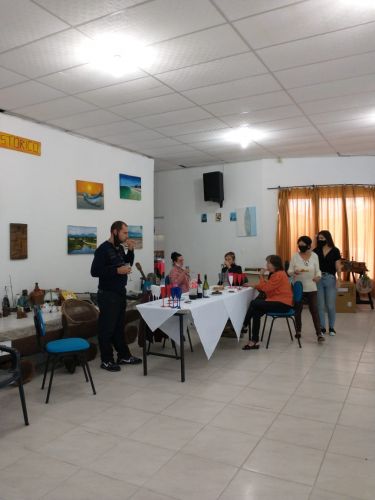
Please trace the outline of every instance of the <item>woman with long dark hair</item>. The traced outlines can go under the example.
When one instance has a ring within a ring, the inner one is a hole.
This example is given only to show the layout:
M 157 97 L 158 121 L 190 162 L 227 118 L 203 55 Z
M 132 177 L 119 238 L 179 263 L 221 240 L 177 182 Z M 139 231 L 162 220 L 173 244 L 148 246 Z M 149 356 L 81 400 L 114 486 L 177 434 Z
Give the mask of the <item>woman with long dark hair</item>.
M 280 257 L 276 255 L 269 255 L 266 260 L 267 263 L 266 268 L 261 271 L 259 283 L 254 286 L 257 290 L 265 293 L 266 297 L 265 299 L 258 298 L 252 301 L 249 307 L 245 320 L 249 326 L 249 342 L 241 349 L 246 350 L 252 350 L 259 349 L 259 334 L 261 317 L 268 312 L 285 312 L 289 311 L 293 303 L 292 289 L 288 276 L 285 271 Z M 268 281 L 264 277 L 266 270 L 270 273 Z M 251 327 L 251 319 L 252 321 L 252 330 Z
M 317 236 L 317 246 L 313 251 L 318 255 L 320 268 L 322 275 L 321 279 L 318 284 L 318 308 L 321 330 L 323 336 L 326 332 L 326 325 L 325 312 L 327 309 L 328 315 L 328 320 L 329 334 L 333 337 L 336 333 L 334 328 L 336 316 L 336 304 L 337 288 L 340 284 L 341 262 L 341 256 L 340 251 L 335 245 L 331 233 L 327 230 L 321 230 Z
M 189 291 L 189 281 L 190 277 L 187 269 L 183 267 L 184 265 L 184 257 L 179 253 L 175 251 L 171 253 L 171 258 L 173 266 L 169 274 L 170 281 L 172 285 L 176 285 L 180 287 L 184 293 Z

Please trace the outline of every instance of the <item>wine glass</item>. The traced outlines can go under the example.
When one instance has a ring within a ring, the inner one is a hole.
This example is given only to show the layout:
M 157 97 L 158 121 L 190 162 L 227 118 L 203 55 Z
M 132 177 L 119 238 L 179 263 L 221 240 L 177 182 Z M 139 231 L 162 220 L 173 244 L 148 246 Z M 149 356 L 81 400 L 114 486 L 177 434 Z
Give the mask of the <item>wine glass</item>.
M 166 286 L 161 286 L 160 290 L 161 294 L 162 302 L 162 307 L 165 307 L 165 303 L 164 300 L 165 302 L 166 292 Z
M 177 302 L 177 308 L 180 309 L 181 309 L 181 303 L 182 289 L 180 287 L 176 287 L 175 290 L 175 294 Z
M 231 288 L 233 285 L 233 280 L 234 278 L 233 273 L 228 273 L 228 280 Z

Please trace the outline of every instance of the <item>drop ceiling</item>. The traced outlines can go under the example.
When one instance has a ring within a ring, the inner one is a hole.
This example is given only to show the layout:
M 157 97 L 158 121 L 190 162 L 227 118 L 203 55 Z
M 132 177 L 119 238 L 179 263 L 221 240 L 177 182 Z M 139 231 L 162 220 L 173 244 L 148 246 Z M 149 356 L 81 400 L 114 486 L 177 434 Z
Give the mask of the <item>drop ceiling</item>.
M 157 169 L 213 165 L 221 163 L 276 157 L 375 154 L 375 1 L 361 0 L 1 0 L 0 35 L 0 108 L 7 112 L 155 158 Z M 156 58 L 122 77 L 116 77 L 92 67 L 78 49 L 81 44 L 109 33 L 131 35 L 153 49 Z M 232 128 L 245 124 L 264 132 L 264 137 L 245 149 L 224 139 Z

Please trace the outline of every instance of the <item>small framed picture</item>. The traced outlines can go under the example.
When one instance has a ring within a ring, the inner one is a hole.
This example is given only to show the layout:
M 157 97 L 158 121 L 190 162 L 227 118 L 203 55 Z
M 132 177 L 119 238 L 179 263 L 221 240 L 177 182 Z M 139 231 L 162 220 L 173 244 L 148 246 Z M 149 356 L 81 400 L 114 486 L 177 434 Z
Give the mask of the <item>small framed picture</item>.
M 215 214 L 215 221 L 217 222 L 221 222 L 222 220 L 222 213 L 219 212 Z
M 237 215 L 236 211 L 232 211 L 234 212 L 230 212 L 230 222 L 234 222 L 237 221 Z
M 201 213 L 201 223 L 207 223 L 207 213 L 203 213 L 202 215 Z

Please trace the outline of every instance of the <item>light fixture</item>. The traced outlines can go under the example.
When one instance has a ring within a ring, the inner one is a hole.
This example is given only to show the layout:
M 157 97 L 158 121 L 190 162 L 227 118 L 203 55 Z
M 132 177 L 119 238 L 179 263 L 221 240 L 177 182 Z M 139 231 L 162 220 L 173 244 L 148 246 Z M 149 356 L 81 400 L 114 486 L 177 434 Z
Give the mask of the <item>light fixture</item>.
M 252 142 L 258 141 L 264 137 L 266 134 L 262 131 L 250 128 L 248 125 L 244 125 L 232 130 L 226 134 L 226 139 L 232 142 L 239 143 L 243 149 L 247 148 L 250 144 Z
M 88 41 L 79 49 L 82 55 L 85 57 L 89 64 L 98 69 L 109 73 L 116 77 L 120 77 L 128 73 L 135 72 L 138 68 L 149 64 L 154 58 L 154 50 L 150 47 L 145 47 L 138 41 L 133 38 L 129 37 L 113 35 L 104 35 L 93 40 Z
M 374 0 L 339 0 L 339 4 L 340 4 L 346 7 L 356 8 L 358 9 L 367 8 L 365 9 L 375 8 L 375 4 Z

